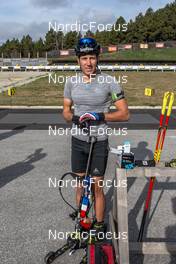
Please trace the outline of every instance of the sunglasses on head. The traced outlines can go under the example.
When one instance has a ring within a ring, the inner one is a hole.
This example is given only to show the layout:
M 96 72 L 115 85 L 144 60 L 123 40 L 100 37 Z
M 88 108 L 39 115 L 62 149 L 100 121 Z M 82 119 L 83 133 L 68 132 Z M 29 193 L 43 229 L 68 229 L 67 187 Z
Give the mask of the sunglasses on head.
M 79 40 L 79 45 L 82 46 L 86 46 L 87 44 L 87 46 L 91 45 L 95 45 L 96 43 L 94 39 L 90 38 L 83 38 Z

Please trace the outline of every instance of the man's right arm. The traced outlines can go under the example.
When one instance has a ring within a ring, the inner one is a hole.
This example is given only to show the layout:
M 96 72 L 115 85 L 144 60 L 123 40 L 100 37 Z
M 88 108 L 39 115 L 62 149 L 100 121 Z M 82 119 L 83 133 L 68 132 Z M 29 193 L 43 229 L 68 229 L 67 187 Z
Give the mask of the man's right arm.
M 71 99 L 67 98 L 64 98 L 63 109 L 63 114 L 64 118 L 67 122 L 71 122 L 73 117 L 73 112 L 72 114 L 71 108 L 73 103 Z

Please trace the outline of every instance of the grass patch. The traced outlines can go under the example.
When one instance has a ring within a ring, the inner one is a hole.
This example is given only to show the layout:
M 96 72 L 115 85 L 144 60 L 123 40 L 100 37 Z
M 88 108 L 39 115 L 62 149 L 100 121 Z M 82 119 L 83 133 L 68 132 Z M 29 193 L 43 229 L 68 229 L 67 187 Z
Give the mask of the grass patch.
M 151 49 L 137 50 L 135 51 L 131 50 L 121 51 L 113 53 L 106 53 L 101 55 L 101 58 L 104 59 L 109 58 L 107 59 L 120 60 L 149 60 L 147 61 L 154 60 L 159 60 L 157 61 L 166 60 L 170 60 L 172 61 L 175 57 L 176 59 L 176 48 L 167 48 L 165 49 Z
M 167 60 L 175 61 L 176 55 L 176 48 L 172 48 L 156 49 L 151 49 L 131 50 L 125 50 L 123 51 L 121 50 L 117 52 L 115 52 L 109 53 L 111 52 L 100 54 L 100 61 L 101 63 L 101 59 L 106 60 L 106 59 L 113 60 L 138 60 L 149 61 L 156 60 L 160 61 L 164 60 L 169 61 Z M 68 61 L 76 62 L 76 56 L 64 56 L 66 57 L 54 58 L 49 59 L 49 61 L 54 61 L 52 62 L 59 61 Z
M 127 79 L 127 83 L 120 83 L 124 90 L 129 106 L 143 105 L 150 106 L 162 105 L 162 101 L 163 93 L 166 91 L 176 91 L 176 85 L 175 81 L 176 73 L 172 72 L 113 72 L 115 73 L 109 72 L 107 73 L 111 75 L 116 76 L 117 80 L 121 80 Z M 63 95 L 64 83 L 60 83 L 54 84 L 54 82 L 49 83 L 49 77 L 44 77 L 23 86 L 16 88 L 16 92 L 14 96 L 10 97 L 7 95 L 7 91 L 5 94 L 0 94 L 0 105 L 12 105 L 41 106 L 39 105 L 48 106 L 58 106 L 62 105 L 63 101 Z M 147 87 L 151 87 L 155 89 L 155 94 L 151 97 L 144 96 L 144 89 Z M 73 72 L 57 72 L 56 74 L 57 76 L 61 75 L 65 78 L 76 74 Z M 176 106 L 176 99 L 174 104 Z

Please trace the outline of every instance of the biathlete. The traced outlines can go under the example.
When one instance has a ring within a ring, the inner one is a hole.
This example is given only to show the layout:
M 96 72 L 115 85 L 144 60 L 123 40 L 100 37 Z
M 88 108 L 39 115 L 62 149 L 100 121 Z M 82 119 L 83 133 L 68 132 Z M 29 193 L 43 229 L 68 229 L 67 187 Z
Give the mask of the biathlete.
M 109 150 L 107 130 L 107 122 L 114 122 L 127 121 L 129 118 L 128 106 L 124 96 L 124 92 L 116 80 L 111 76 L 100 72 L 98 68 L 98 64 L 100 51 L 100 45 L 92 38 L 81 38 L 75 48 L 78 62 L 81 72 L 77 76 L 77 82 L 73 82 L 71 78 L 68 78 L 64 88 L 64 100 L 63 115 L 66 121 L 73 123 L 72 127 L 76 128 L 86 120 L 94 121 L 93 132 L 96 135 L 97 141 L 95 142 L 92 154 L 92 159 L 90 173 L 93 178 L 93 188 L 95 200 L 95 212 L 96 220 L 92 228 L 98 233 L 99 232 L 105 231 L 104 217 L 105 207 L 105 198 L 102 183 L 107 165 L 108 153 Z M 87 135 L 79 132 L 77 135 L 72 136 L 72 150 L 71 157 L 72 171 L 80 176 L 84 176 L 85 174 L 90 145 Z M 77 208 L 79 208 L 82 191 L 82 187 L 78 185 L 76 192 L 76 200 Z M 117 109 L 114 112 L 110 112 L 109 109 L 113 103 Z M 74 104 L 74 114 L 71 108 Z

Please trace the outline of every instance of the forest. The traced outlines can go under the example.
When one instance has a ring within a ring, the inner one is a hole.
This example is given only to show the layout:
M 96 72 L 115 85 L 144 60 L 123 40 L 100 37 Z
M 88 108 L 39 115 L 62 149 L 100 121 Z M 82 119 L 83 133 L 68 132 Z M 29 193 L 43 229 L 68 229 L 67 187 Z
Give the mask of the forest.
M 143 43 L 165 41 L 172 40 L 176 40 L 176 0 L 175 1 L 167 5 L 163 8 L 159 9 L 155 11 L 151 8 L 146 10 L 145 14 L 139 13 L 133 21 L 132 19 L 128 22 L 121 16 L 117 18 L 111 30 L 106 30 L 102 31 L 96 30 L 94 33 L 89 30 L 83 35 L 86 36 L 93 37 L 103 46 L 116 45 L 126 43 Z M 24 36 L 20 40 L 15 38 L 8 40 L 0 46 L 0 53 L 7 57 L 16 57 L 20 53 L 22 57 L 27 57 L 29 52 L 31 55 L 31 57 L 35 57 L 37 53 L 41 54 L 47 51 L 58 51 L 62 49 L 73 49 L 78 39 L 83 36 L 81 32 L 75 31 L 70 31 L 65 33 L 60 30 L 55 31 L 51 28 L 45 35 L 44 39 L 33 40 L 31 36 L 28 34 Z M 127 24 L 127 31 L 118 31 L 114 29 L 123 24 Z

